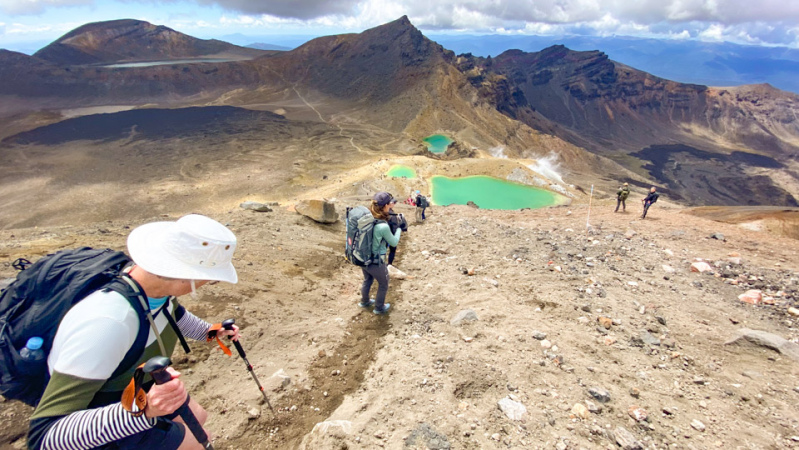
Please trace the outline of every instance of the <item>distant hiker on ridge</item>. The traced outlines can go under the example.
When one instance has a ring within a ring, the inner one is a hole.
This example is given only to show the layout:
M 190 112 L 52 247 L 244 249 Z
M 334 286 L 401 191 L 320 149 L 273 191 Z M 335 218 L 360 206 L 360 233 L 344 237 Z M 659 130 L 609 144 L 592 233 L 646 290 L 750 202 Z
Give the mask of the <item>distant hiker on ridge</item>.
M 402 221 L 393 234 L 388 223 L 390 211 L 395 202 L 392 196 L 387 192 L 379 192 L 374 197 L 369 208 L 372 215 L 377 221 L 372 230 L 371 254 L 378 257 L 377 263 L 369 264 L 361 267 L 364 278 L 361 290 L 361 301 L 358 305 L 364 308 L 374 307 L 373 313 L 380 315 L 387 313 L 390 308 L 390 304 L 385 302 L 389 281 L 389 275 L 387 266 L 386 255 L 388 246 L 396 247 L 399 242 L 402 230 L 407 230 L 407 224 Z M 372 284 L 376 279 L 378 283 L 378 289 L 375 299 L 370 299 L 369 295 Z
M 187 392 L 178 372 L 168 367 L 172 380 L 159 385 L 144 383 L 147 403 L 138 410 L 121 402 L 122 392 L 131 380 L 135 368 L 156 355 L 171 356 L 180 333 L 195 340 L 207 341 L 209 331 L 216 330 L 217 335 L 239 340 L 238 327 L 222 329 L 194 316 L 176 301 L 175 297 L 195 293 L 200 286 L 218 281 L 237 283 L 237 273 L 231 261 L 236 245 L 236 237 L 229 229 L 212 219 L 199 215 L 187 215 L 175 222 L 154 222 L 137 227 L 128 236 L 127 247 L 134 264 L 123 275 L 73 306 L 59 324 L 47 362 L 51 376 L 43 395 L 31 418 L 27 442 L 29 449 L 153 449 L 166 450 L 203 448 L 175 413 L 187 399 Z M 192 398 L 188 405 L 201 425 L 205 421 L 208 413 Z M 146 304 L 155 320 L 143 320 L 133 306 L 133 301 Z M 117 367 L 127 360 L 128 350 L 138 352 L 131 367 Z M 131 298 L 121 292 L 130 292 Z
M 404 203 L 412 206 L 416 206 L 415 199 L 414 200 L 415 195 L 415 191 L 411 191 L 411 192 L 408 197 L 404 202 Z
M 426 220 L 425 211 L 429 206 L 429 202 L 425 196 L 421 194 L 418 189 L 416 192 L 416 197 L 415 201 L 416 207 L 416 216 L 415 218 L 417 223 L 424 222 L 422 221 Z
M 650 206 L 658 200 L 659 195 L 656 191 L 656 187 L 651 187 L 649 194 L 642 200 L 643 206 L 643 213 L 640 219 L 645 219 L 647 213 Z
M 620 187 L 616 194 L 617 196 L 617 203 L 616 208 L 614 212 L 618 212 L 619 206 L 621 205 L 624 213 L 626 210 L 626 200 L 630 194 L 630 190 L 628 185 L 629 184 L 625 182 L 622 187 Z

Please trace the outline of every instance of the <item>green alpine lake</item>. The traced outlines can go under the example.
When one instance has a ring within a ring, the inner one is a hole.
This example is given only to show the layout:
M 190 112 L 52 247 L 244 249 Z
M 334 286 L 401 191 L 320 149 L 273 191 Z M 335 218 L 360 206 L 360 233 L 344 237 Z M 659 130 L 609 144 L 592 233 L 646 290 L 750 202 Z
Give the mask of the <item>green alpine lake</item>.
M 442 153 L 446 152 L 448 146 L 454 141 L 446 135 L 437 134 L 426 137 L 423 141 L 427 147 L 430 152 L 435 153 Z
M 436 175 L 431 178 L 433 204 L 440 205 L 460 204 L 465 205 L 470 200 L 483 209 L 492 209 L 513 210 L 525 208 L 539 208 L 561 204 L 563 197 L 550 191 L 530 186 L 507 181 L 489 176 L 473 176 L 458 178 L 452 178 Z
M 412 179 L 417 177 L 416 171 L 412 168 L 408 166 L 400 165 L 394 165 L 387 171 L 386 175 L 391 177 L 404 178 Z

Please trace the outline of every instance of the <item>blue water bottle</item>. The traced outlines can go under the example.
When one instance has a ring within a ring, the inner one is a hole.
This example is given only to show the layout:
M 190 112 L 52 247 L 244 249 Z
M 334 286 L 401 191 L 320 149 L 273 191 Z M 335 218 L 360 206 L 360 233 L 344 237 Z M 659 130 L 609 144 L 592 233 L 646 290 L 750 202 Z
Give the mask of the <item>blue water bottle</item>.
M 25 347 L 20 351 L 20 355 L 23 360 L 31 362 L 35 362 L 40 361 L 45 359 L 45 355 L 43 349 L 42 351 L 43 339 L 40 337 L 32 337 L 28 339 Z

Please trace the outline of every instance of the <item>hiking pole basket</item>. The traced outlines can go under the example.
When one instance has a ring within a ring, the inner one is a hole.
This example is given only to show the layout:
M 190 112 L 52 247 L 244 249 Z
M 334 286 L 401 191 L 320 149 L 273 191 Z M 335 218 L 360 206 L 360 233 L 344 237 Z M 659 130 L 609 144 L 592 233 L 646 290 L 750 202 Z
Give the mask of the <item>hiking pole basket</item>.
M 266 403 L 274 415 L 275 412 L 265 392 L 263 387 L 255 374 L 252 366 L 247 359 L 246 354 L 243 348 L 238 340 L 234 340 L 233 342 L 236 349 L 238 353 L 245 363 L 249 372 L 256 383 L 264 398 Z M 222 322 L 222 327 L 227 330 L 233 330 L 233 326 L 236 320 L 232 319 L 228 319 Z

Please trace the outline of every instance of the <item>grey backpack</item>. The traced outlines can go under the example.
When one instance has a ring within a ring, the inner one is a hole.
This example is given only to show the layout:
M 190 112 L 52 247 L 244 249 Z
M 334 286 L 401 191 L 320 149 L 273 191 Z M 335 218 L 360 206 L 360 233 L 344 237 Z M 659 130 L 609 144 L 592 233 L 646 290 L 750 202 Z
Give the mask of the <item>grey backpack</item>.
M 374 218 L 369 209 L 364 206 L 358 206 L 356 207 L 347 209 L 346 217 L 347 237 L 345 251 L 345 258 L 351 263 L 358 266 L 366 266 L 380 263 L 379 255 L 372 255 L 373 234 L 374 228 L 377 224 L 385 221 Z

